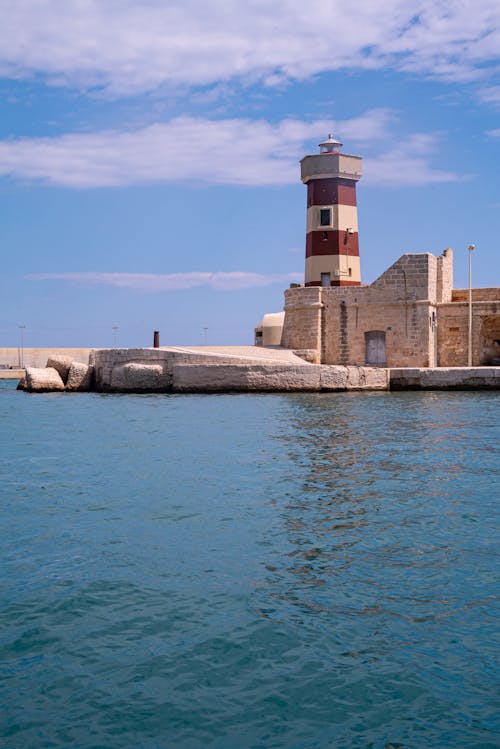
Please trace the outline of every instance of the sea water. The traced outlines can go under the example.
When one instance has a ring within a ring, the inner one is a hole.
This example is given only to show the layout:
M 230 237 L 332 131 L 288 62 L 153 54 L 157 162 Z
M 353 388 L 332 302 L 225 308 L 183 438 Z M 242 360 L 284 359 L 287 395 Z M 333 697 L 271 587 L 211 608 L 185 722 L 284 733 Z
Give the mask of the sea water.
M 26 394 L 5 383 L 0 388 L 1 482 L 0 746 L 5 748 L 158 749 L 245 748 L 493 749 L 498 742 L 495 593 L 498 540 L 495 524 L 499 494 L 499 395 L 493 392 L 365 393 L 207 396 L 171 395 Z

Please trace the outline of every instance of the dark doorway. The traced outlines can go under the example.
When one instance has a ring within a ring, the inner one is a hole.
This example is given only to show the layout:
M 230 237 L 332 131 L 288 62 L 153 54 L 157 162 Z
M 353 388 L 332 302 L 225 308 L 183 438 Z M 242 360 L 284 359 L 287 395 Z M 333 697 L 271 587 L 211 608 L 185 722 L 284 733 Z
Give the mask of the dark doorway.
M 486 366 L 500 366 L 500 315 L 497 315 L 484 319 L 481 330 L 480 353 L 480 364 Z

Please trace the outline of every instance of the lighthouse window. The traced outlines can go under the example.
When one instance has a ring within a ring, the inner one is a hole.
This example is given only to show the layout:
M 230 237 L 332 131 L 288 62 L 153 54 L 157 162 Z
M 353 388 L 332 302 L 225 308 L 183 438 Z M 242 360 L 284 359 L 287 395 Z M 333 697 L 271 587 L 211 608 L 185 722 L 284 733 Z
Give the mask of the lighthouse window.
M 325 209 L 320 209 L 320 226 L 330 226 L 331 224 L 331 211 L 330 207 Z

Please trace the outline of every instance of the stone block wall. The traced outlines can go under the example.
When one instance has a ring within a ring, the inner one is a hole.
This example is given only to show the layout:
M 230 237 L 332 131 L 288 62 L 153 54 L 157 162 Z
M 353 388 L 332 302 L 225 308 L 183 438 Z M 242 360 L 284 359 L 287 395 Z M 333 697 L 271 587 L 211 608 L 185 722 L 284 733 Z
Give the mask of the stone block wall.
M 435 303 L 437 291 L 437 258 L 429 253 L 406 254 L 399 258 L 396 262 L 368 287 L 373 292 L 378 293 L 383 297 L 382 301 L 407 301 L 428 300 Z M 377 298 L 371 295 L 372 302 Z
M 281 343 L 284 348 L 296 350 L 311 350 L 317 352 L 317 361 L 319 361 L 321 346 L 321 320 L 323 307 L 321 299 L 322 288 L 318 287 L 297 287 L 285 290 L 285 317 Z
M 469 308 L 468 303 L 455 301 L 445 305 L 440 305 L 438 309 L 438 367 L 462 367 L 467 365 L 468 357 L 468 330 Z M 472 309 L 472 366 L 490 365 L 492 358 L 500 356 L 500 345 L 495 342 L 500 339 L 500 304 L 498 289 L 495 289 L 497 300 L 493 302 L 479 301 L 473 302 Z M 485 290 L 473 290 L 480 292 Z
M 468 356 L 467 350 L 468 342 L 468 310 L 465 304 L 450 303 L 439 307 L 438 330 L 438 366 L 443 367 L 460 367 L 467 366 Z
M 493 288 L 472 288 L 472 302 L 500 302 L 500 292 L 499 288 L 491 287 Z M 451 297 L 449 301 L 456 302 L 468 302 L 469 296 L 468 289 L 453 289 Z
M 387 367 L 398 366 L 418 367 L 435 366 L 435 327 L 432 316 L 433 309 L 427 302 L 389 303 L 359 301 L 350 305 L 339 302 L 328 290 L 324 290 L 325 320 L 323 355 L 322 363 L 363 366 L 366 362 L 366 332 L 379 331 L 385 334 L 386 352 L 386 363 Z
M 451 248 L 447 248 L 437 259 L 437 288 L 436 303 L 446 303 L 451 301 L 453 289 L 453 251 Z
M 439 259 L 429 253 L 404 255 L 371 285 L 354 287 L 292 288 L 285 292 L 285 322 L 282 345 L 295 350 L 316 349 L 318 363 L 362 366 L 366 364 L 366 333 L 377 331 L 385 338 L 386 366 L 429 367 L 437 364 L 436 313 L 436 299 L 444 294 L 450 295 L 452 253 L 448 252 Z

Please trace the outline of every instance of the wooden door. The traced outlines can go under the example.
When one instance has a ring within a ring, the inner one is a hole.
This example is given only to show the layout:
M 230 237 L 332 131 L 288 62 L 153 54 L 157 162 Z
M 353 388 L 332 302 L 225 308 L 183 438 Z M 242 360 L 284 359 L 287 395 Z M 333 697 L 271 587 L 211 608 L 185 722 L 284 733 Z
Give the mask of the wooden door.
M 371 331 L 365 333 L 365 361 L 366 365 L 375 366 L 386 366 L 386 340 L 385 331 Z

